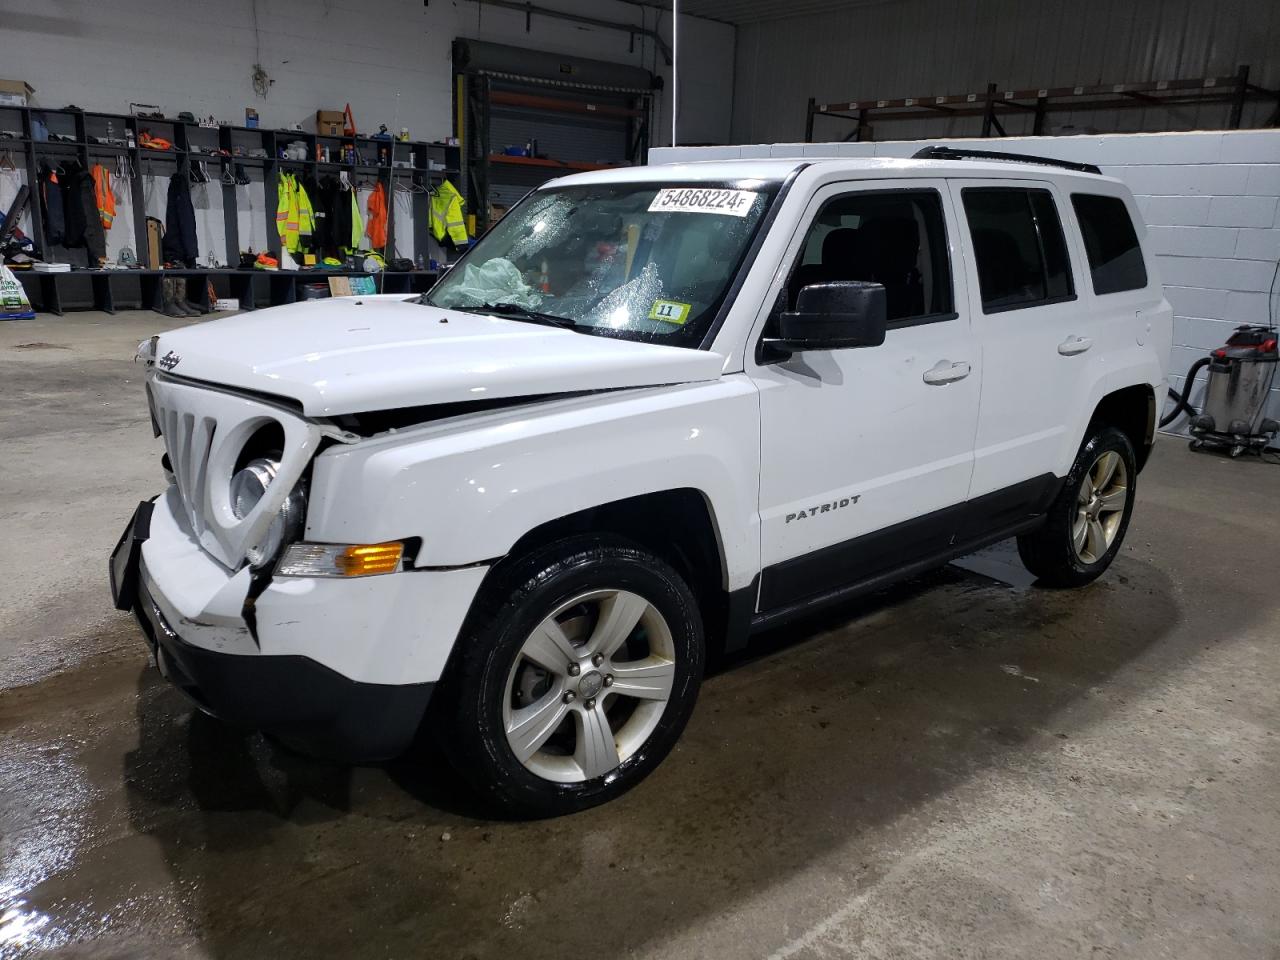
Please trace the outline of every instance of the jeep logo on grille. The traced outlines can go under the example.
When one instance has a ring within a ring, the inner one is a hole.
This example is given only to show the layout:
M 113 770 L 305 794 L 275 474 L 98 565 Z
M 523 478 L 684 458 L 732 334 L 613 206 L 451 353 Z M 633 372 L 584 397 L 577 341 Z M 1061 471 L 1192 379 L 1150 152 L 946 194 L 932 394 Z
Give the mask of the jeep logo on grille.
M 171 350 L 157 362 L 166 371 L 171 370 L 177 366 L 182 358 Z

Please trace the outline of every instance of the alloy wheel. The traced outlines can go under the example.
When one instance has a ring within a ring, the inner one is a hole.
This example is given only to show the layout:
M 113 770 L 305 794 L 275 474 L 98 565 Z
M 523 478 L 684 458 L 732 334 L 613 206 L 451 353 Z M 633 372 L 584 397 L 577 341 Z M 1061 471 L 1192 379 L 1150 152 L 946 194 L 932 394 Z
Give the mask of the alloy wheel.
M 1072 543 L 1077 556 L 1085 564 L 1097 563 L 1107 552 L 1115 540 L 1122 522 L 1130 493 L 1128 472 L 1122 456 L 1114 451 L 1105 451 L 1096 459 L 1083 478 L 1077 498 L 1077 512 L 1072 524 Z
M 503 723 L 510 749 L 526 769 L 545 780 L 574 784 L 604 776 L 637 753 L 658 725 L 672 693 L 675 677 L 675 648 L 669 624 L 655 606 L 635 592 L 609 589 L 580 594 L 557 607 L 527 636 L 509 672 L 503 698 Z

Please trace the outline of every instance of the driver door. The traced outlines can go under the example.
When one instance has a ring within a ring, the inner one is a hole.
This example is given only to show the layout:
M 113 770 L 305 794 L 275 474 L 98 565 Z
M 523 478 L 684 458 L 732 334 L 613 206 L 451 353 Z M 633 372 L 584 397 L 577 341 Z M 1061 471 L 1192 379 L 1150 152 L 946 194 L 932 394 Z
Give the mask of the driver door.
M 882 346 L 796 352 L 785 358 L 771 358 L 767 349 L 749 350 L 746 369 L 759 388 L 761 412 L 761 580 L 758 608 L 762 613 L 854 585 L 947 551 L 955 537 L 972 475 L 981 377 L 981 352 L 970 326 L 965 275 L 955 244 L 960 231 L 943 181 L 910 180 L 828 185 L 814 196 L 790 249 L 791 268 L 775 281 L 774 306 L 756 336 L 775 336 L 778 312 L 793 308 L 800 287 L 813 283 L 858 279 L 885 285 L 889 323 Z

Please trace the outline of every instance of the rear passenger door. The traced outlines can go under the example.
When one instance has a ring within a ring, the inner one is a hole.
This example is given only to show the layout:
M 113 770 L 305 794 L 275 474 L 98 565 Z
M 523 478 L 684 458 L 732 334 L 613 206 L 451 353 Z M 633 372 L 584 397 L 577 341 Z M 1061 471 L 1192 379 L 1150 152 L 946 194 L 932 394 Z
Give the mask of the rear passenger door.
M 1101 326 L 1091 361 L 1103 372 L 1141 363 L 1146 350 L 1143 345 L 1151 342 L 1152 324 L 1162 322 L 1162 290 L 1154 280 L 1154 270 L 1149 273 L 1137 232 L 1131 202 L 1116 193 L 1102 193 L 1111 185 L 1101 184 L 1093 190 L 1072 189 L 1066 219 L 1075 223 L 1083 245 L 1088 267 L 1078 285 L 1084 290 L 1091 289 L 1090 308 Z
M 1098 324 L 1077 294 L 1080 252 L 1066 239 L 1064 199 L 1052 183 L 1028 180 L 954 180 L 950 185 L 957 209 L 965 223 L 964 238 L 971 282 L 969 295 L 974 328 L 983 350 L 984 371 L 968 522 L 974 530 L 983 526 L 1006 526 L 1044 509 L 1055 486 L 1052 478 L 1063 476 L 1070 465 L 1061 463 L 1067 432 L 1074 430 L 1080 407 L 1088 402 L 1090 353 L 1099 334 Z

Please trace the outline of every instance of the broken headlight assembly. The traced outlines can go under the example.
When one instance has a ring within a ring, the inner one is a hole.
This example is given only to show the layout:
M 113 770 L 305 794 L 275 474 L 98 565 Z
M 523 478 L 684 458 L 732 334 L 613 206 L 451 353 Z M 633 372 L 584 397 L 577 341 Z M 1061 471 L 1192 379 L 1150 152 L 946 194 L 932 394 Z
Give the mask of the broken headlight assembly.
M 256 569 L 264 567 L 277 557 L 285 544 L 297 539 L 302 534 L 307 500 L 301 483 L 289 493 L 258 545 L 245 552 L 250 566 Z M 245 519 L 261 500 L 270 484 L 278 476 L 279 462 L 265 457 L 260 457 L 250 461 L 231 478 L 230 491 L 232 512 L 239 519 Z

